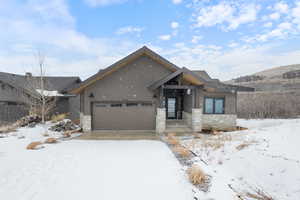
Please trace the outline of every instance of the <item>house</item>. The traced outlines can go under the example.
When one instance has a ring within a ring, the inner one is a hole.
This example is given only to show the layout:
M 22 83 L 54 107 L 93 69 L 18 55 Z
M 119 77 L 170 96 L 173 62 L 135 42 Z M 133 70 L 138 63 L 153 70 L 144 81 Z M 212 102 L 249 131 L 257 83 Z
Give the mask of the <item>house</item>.
M 8 123 L 13 122 L 24 116 L 28 114 L 28 101 L 34 96 L 33 89 L 39 89 L 37 84 L 32 84 L 40 81 L 40 76 L 33 76 L 29 73 L 26 73 L 26 75 L 20 75 L 8 73 L 0 72 L 0 124 Z M 79 118 L 79 98 L 74 95 L 67 94 L 68 88 L 80 83 L 81 81 L 79 77 L 59 77 L 45 76 L 43 78 L 44 82 L 45 90 L 55 92 L 55 94 L 59 94 L 56 98 L 56 106 L 53 112 L 64 113 L 70 112 L 70 117 L 74 119 Z
M 213 79 L 204 71 L 192 71 L 186 68 L 181 68 L 170 62 L 145 46 L 110 66 L 100 71 L 70 90 L 70 93 L 80 95 L 80 120 L 84 131 L 119 130 L 148 130 L 160 133 L 170 130 L 175 127 L 185 127 L 192 131 L 200 131 L 203 129 L 215 129 L 230 130 L 236 128 L 236 119 L 237 109 L 236 102 L 238 86 L 227 85 L 222 83 L 217 79 Z

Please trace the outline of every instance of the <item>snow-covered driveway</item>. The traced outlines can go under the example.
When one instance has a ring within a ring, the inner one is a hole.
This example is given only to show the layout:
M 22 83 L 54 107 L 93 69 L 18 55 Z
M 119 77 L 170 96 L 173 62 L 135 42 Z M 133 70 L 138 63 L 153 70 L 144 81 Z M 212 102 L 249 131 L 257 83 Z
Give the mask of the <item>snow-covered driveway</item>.
M 34 151 L 26 150 L 25 139 L 17 139 L 16 137 L 0 138 L 0 195 L 1 199 L 10 200 L 51 200 L 55 199 L 64 200 L 91 200 L 95 199 L 112 200 L 118 200 L 122 199 L 127 200 L 163 200 L 167 199 L 178 200 L 184 200 L 193 199 L 191 187 L 184 176 L 180 165 L 165 144 L 157 141 L 87 141 L 75 140 L 67 141 L 57 144 L 48 145 L 43 149 Z

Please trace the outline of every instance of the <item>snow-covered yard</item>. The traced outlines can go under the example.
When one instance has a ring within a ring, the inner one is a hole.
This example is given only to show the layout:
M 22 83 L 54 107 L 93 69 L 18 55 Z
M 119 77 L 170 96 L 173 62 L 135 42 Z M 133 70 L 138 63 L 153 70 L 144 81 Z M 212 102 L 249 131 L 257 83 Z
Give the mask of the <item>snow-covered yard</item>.
M 194 163 L 200 165 L 204 172 L 212 177 L 208 193 L 200 191 L 189 183 L 184 173 L 185 167 L 181 166 L 167 146 L 163 142 L 155 141 L 86 141 L 73 139 L 54 144 L 44 144 L 45 148 L 37 150 L 26 150 L 26 145 L 33 141 L 45 140 L 45 129 L 40 126 L 33 128 L 20 128 L 18 132 L 9 134 L 8 137 L 0 138 L 0 197 L 9 200 L 22 199 L 26 200 L 45 199 L 70 199 L 74 200 L 83 199 L 128 199 L 132 200 L 139 199 L 155 199 L 190 200 L 194 199 L 194 195 L 200 200 L 229 200 L 237 198 L 237 193 L 252 192 L 251 188 L 259 188 L 271 195 L 277 200 L 293 200 L 300 199 L 300 119 L 293 119 L 279 120 L 239 120 L 237 124 L 250 129 L 241 131 L 223 133 L 219 135 L 209 135 L 201 134 L 199 139 L 193 139 L 181 138 L 184 145 L 200 156 L 192 158 Z M 60 137 L 59 133 L 49 132 L 51 137 Z
M 23 128 L 16 133 L 18 135 L 24 135 L 25 139 L 18 139 L 18 136 L 11 136 L 4 138 L 0 138 L 0 198 L 8 200 L 41 200 L 66 199 L 79 200 L 94 199 L 117 200 L 121 199 L 140 200 L 168 199 L 177 200 L 190 200 L 193 196 L 190 185 L 186 179 L 180 165 L 172 153 L 164 143 L 157 141 L 90 141 L 72 140 L 66 141 L 56 144 L 45 145 L 45 148 L 38 150 L 25 150 L 26 146 L 29 142 L 39 140 L 45 138 L 40 134 L 44 132 L 40 126 L 33 129 Z
M 223 199 L 218 193 L 224 192 L 228 196 L 232 195 L 229 186 L 239 192 L 252 191 L 252 189 L 259 188 L 270 195 L 279 200 L 293 200 L 300 199 L 300 119 L 291 119 L 283 120 L 279 119 L 277 120 L 239 120 L 237 124 L 250 129 L 242 131 L 224 133 L 218 136 L 203 136 L 199 139 L 192 141 L 186 141 L 186 144 L 192 145 L 194 150 L 204 160 L 208 163 L 208 166 L 195 157 L 195 162 L 199 164 L 208 173 L 213 177 L 212 180 L 211 192 L 206 194 L 198 193 L 199 197 L 215 197 L 215 199 Z

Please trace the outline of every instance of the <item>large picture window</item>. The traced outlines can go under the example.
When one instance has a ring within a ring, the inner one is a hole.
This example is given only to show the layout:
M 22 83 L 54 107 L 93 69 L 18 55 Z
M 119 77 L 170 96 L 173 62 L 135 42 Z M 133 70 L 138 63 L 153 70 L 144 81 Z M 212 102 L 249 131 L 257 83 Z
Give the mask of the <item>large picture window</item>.
M 205 97 L 204 108 L 204 114 L 224 114 L 224 110 L 225 104 L 224 105 L 225 99 L 226 98 L 217 98 L 209 97 Z

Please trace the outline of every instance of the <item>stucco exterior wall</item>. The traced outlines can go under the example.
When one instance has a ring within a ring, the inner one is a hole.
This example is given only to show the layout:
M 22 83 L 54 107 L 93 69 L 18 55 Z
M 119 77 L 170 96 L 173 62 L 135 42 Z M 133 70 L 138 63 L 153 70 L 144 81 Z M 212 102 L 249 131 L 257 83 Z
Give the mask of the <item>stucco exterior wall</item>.
M 237 115 L 233 114 L 217 115 L 219 114 L 203 114 L 202 117 L 202 127 L 203 129 L 207 129 L 226 130 L 234 130 L 236 127 L 236 123 Z
M 70 119 L 75 120 L 75 119 L 79 119 L 80 118 L 79 114 L 80 116 L 80 96 L 78 95 L 75 97 L 70 97 L 68 101 L 69 101 L 69 110 L 70 116 L 69 114 Z
M 158 98 L 154 98 L 154 93 L 146 87 L 165 76 L 170 74 L 172 72 L 160 64 L 156 62 L 147 56 L 143 56 L 139 58 L 100 80 L 85 89 L 82 102 L 84 106 L 83 112 L 86 116 L 91 114 L 91 105 L 90 107 L 92 101 L 151 101 L 158 105 Z M 92 94 L 95 96 L 92 98 L 88 97 Z

